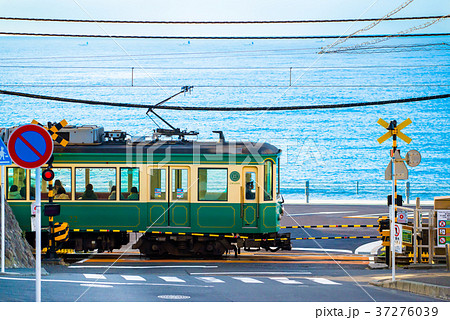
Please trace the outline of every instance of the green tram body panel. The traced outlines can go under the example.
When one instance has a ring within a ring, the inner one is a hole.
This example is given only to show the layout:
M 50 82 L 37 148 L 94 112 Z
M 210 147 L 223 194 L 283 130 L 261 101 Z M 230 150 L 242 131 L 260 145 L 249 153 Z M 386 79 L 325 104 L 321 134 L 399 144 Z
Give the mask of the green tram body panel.
M 160 201 L 85 201 L 81 200 L 53 201 L 61 205 L 61 215 L 54 218 L 54 222 L 68 222 L 71 231 L 96 231 L 151 232 L 156 231 L 165 232 L 238 234 L 261 234 L 278 232 L 280 228 L 279 221 L 281 207 L 275 200 L 265 201 L 261 199 L 256 203 L 243 204 L 235 201 L 176 202 Z M 138 147 L 132 148 L 115 144 L 111 145 L 105 144 L 94 146 L 69 146 L 65 148 L 55 145 L 54 166 L 63 168 L 65 164 L 86 167 L 90 164 L 101 165 L 120 165 L 129 166 L 135 164 L 176 166 L 191 165 L 219 165 L 224 168 L 235 166 L 262 166 L 267 159 L 277 164 L 281 150 L 267 143 L 259 145 L 258 153 L 248 149 L 244 143 L 225 144 L 215 143 L 197 143 L 201 147 L 181 146 L 183 152 L 177 153 L 178 146 L 174 143 L 170 146 L 164 145 L 162 149 L 156 152 L 148 152 L 148 147 L 143 146 L 141 152 L 136 152 Z M 23 231 L 31 232 L 30 206 L 31 200 L 8 201 Z M 42 226 L 47 226 L 48 219 L 42 214 Z M 216 148 L 222 151 L 219 155 Z M 47 201 L 42 201 L 42 207 Z M 192 195 L 195 199 L 198 195 Z
M 53 218 L 55 222 L 68 222 L 71 231 L 102 231 L 147 232 L 158 231 L 165 232 L 220 233 L 230 234 L 235 233 L 265 233 L 276 232 L 281 228 L 278 224 L 276 204 L 259 204 L 259 218 L 254 210 L 246 210 L 241 219 L 241 203 L 222 203 L 218 204 L 212 203 L 181 203 L 173 206 L 171 211 L 167 213 L 167 203 L 163 202 L 128 202 L 124 203 L 96 201 L 80 201 L 60 202 L 54 201 L 61 204 L 61 215 Z M 9 203 L 23 231 L 31 232 L 30 205 L 29 201 L 22 201 Z M 48 218 L 42 214 L 42 226 L 47 227 Z

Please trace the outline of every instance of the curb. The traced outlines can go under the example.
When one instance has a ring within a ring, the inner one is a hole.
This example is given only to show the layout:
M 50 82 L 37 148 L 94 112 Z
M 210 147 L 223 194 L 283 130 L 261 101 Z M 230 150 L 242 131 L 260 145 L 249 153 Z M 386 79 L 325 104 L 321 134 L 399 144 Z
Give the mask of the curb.
M 35 269 L 29 268 L 18 268 L 16 269 L 12 268 L 10 269 L 5 269 L 7 270 L 3 273 L 0 272 L 0 276 L 36 276 Z M 43 268 L 41 268 L 41 276 L 47 276 L 50 274 Z
M 380 287 L 394 289 L 435 298 L 450 301 L 450 287 L 428 284 L 405 280 L 388 281 L 373 281 L 369 282 L 369 284 Z

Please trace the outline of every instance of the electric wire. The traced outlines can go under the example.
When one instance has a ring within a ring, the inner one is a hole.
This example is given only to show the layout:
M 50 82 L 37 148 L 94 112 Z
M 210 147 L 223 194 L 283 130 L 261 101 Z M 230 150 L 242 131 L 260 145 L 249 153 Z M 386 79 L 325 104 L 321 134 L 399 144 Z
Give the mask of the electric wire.
M 53 62 L 62 62 L 61 60 L 73 62 L 77 62 L 77 60 L 82 60 L 82 62 L 91 61 L 98 61 L 99 58 L 103 61 L 111 60 L 116 61 L 122 58 L 138 57 L 142 59 L 146 57 L 153 59 L 160 57 L 167 59 L 174 58 L 178 59 L 180 56 L 192 59 L 195 57 L 204 56 L 199 58 L 212 57 L 228 57 L 232 55 L 241 56 L 251 54 L 264 54 L 266 57 L 268 53 L 273 54 L 288 54 L 296 55 L 304 53 L 304 51 L 311 51 L 306 54 L 316 54 L 317 48 L 285 48 L 283 49 L 271 49 L 249 50 L 214 51 L 186 52 L 156 53 L 123 55 L 119 54 L 113 55 L 90 55 L 68 56 L 52 56 L 30 57 L 2 57 L 0 61 L 24 61 L 35 60 L 39 61 L 44 60 L 50 60 Z M 429 48 L 436 50 L 440 47 L 444 46 L 446 50 L 450 49 L 450 44 L 443 42 L 437 42 L 439 43 L 400 45 L 378 46 L 372 48 L 375 49 L 402 49 Z M 366 50 L 372 49 L 368 47 Z
M 420 25 L 412 27 L 408 29 L 398 32 L 397 33 L 393 35 L 389 35 L 385 37 L 376 38 L 369 41 L 363 42 L 363 43 L 351 46 L 338 48 L 334 50 L 321 50 L 318 54 L 327 53 L 336 53 L 343 50 L 363 48 L 367 47 L 374 44 L 384 41 L 389 40 L 390 38 L 402 35 L 402 36 L 414 31 L 426 28 L 438 22 L 443 19 L 448 18 L 450 15 L 445 15 L 447 16 L 443 16 L 436 19 Z M 353 38 L 356 36 L 350 36 Z
M 247 20 L 248 21 L 238 20 L 234 21 L 230 20 L 226 21 L 181 21 L 159 20 L 109 20 L 69 19 L 45 18 L 11 17 L 0 17 L 0 20 L 21 21 L 46 22 L 82 23 L 96 23 L 119 24 L 293 24 L 316 23 L 325 23 L 368 22 L 381 20 L 378 18 L 370 18 L 348 19 L 328 19 L 306 20 L 257 20 L 253 21 Z M 435 19 L 440 16 L 411 16 L 409 17 L 386 18 L 382 20 L 389 21 L 421 20 Z
M 337 104 L 327 104 L 308 106 L 273 106 L 239 107 L 193 107 L 166 105 L 162 106 L 142 104 L 108 102 L 58 97 L 41 95 L 19 92 L 0 90 L 0 94 L 37 99 L 62 102 L 95 105 L 133 108 L 154 109 L 188 111 L 272 111 L 284 111 L 322 109 L 329 109 L 348 108 L 366 106 L 383 105 L 433 100 L 450 98 L 450 94 L 445 94 L 410 98 L 386 100 L 366 102 L 345 103 Z
M 423 84 L 378 84 L 356 85 L 278 85 L 209 85 L 193 84 L 194 87 L 199 88 L 213 88 L 211 89 L 220 88 L 251 88 L 255 89 L 260 88 L 409 88 L 432 87 L 450 87 L 450 84 L 443 84 L 425 83 Z M 143 88 L 179 88 L 183 85 L 179 84 L 164 85 L 166 84 L 154 85 L 100 85 L 78 84 L 53 84 L 0 84 L 0 86 L 7 87 L 18 87 L 41 88 L 136 88 L 134 89 Z
M 89 34 L 46 33 L 15 32 L 0 32 L 0 35 L 17 36 L 27 36 L 50 37 L 62 37 L 85 38 L 107 38 L 130 39 L 161 39 L 184 40 L 299 40 L 322 39 L 339 39 L 343 36 L 331 35 L 301 36 L 172 36 L 164 35 L 166 36 L 146 35 L 111 35 Z M 376 38 L 397 37 L 401 38 L 408 37 L 435 37 L 450 36 L 450 33 L 424 33 L 420 34 L 384 34 L 362 35 L 355 35 L 351 38 Z
M 310 67 L 304 66 L 276 66 L 272 67 L 268 66 L 238 66 L 234 67 L 224 66 L 198 67 L 188 67 L 166 66 L 168 67 L 160 66 L 143 66 L 143 69 L 154 70 L 286 70 L 293 69 L 291 70 L 308 69 L 322 69 L 320 70 L 328 69 L 332 70 L 353 69 L 397 69 L 395 68 L 408 69 L 435 68 L 443 68 L 450 67 L 450 64 L 432 64 L 428 65 L 366 65 L 344 66 L 314 66 Z M 0 65 L 0 68 L 12 69 L 16 68 L 21 69 L 28 69 L 26 68 L 34 69 L 38 68 L 39 69 L 108 69 L 127 70 L 137 67 L 121 66 L 72 66 L 74 65 L 66 66 L 36 65 Z
M 373 22 L 367 26 L 352 33 L 344 38 L 339 39 L 333 43 L 323 48 L 318 54 L 329 53 L 329 49 L 347 41 L 349 38 L 353 38 L 360 33 L 364 32 L 373 28 L 379 24 L 383 21 L 390 18 L 390 17 L 403 9 L 407 6 L 412 2 L 415 0 L 407 0 L 407 1 L 401 4 L 400 6 L 386 14 L 386 15 Z

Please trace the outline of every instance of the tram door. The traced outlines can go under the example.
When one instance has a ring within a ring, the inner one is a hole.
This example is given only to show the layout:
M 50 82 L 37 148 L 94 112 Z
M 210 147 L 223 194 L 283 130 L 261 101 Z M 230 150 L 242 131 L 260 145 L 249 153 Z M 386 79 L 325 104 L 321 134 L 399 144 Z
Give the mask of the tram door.
M 169 200 L 168 204 L 169 222 L 169 226 L 174 227 L 190 227 L 190 204 L 189 200 L 190 184 L 190 173 L 188 167 L 169 167 Z
M 259 208 L 259 201 L 258 190 L 259 190 L 257 178 L 257 167 L 245 167 L 244 169 L 243 180 L 244 184 L 241 190 L 242 195 L 241 196 L 242 202 L 241 206 L 242 228 L 258 228 Z
M 148 221 L 149 222 L 148 226 L 154 226 L 152 227 L 163 226 L 169 226 L 168 199 L 168 189 L 167 185 L 168 177 L 168 172 L 167 168 L 149 168 L 150 186 L 149 218 Z

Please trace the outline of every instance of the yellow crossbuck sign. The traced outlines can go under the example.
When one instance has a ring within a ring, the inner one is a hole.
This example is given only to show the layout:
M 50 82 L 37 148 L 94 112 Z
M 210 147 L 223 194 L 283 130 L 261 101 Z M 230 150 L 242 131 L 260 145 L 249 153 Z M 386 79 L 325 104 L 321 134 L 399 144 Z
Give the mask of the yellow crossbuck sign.
M 412 123 L 411 119 L 408 118 L 397 126 L 396 122 L 395 120 L 388 123 L 384 120 L 380 118 L 377 122 L 379 124 L 385 128 L 389 131 L 383 135 L 379 138 L 377 140 L 380 144 L 382 143 L 394 135 L 398 137 L 404 141 L 409 144 L 412 140 L 411 138 L 404 134 L 400 131 Z
M 49 133 L 53 140 L 57 142 L 64 147 L 66 147 L 69 142 L 57 134 L 58 131 L 67 125 L 67 121 L 65 119 L 56 124 L 49 128 L 48 127 L 41 124 L 33 118 L 32 124 L 35 124 L 45 128 Z

